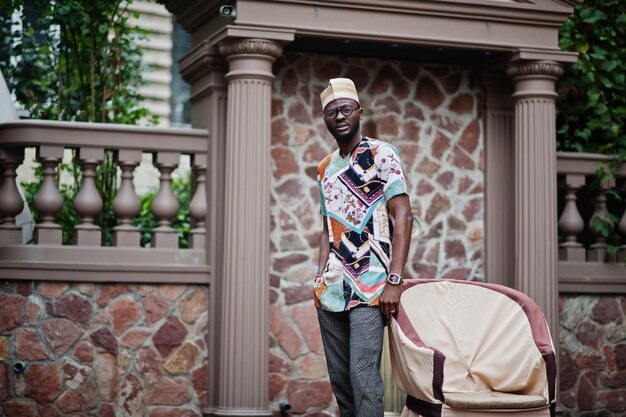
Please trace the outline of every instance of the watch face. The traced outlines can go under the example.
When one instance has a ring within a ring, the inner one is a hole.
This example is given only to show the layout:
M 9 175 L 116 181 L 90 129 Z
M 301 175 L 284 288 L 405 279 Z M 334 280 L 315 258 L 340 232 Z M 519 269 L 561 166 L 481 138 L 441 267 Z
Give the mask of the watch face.
M 399 275 L 395 274 L 390 274 L 388 277 L 387 281 L 392 284 L 397 284 L 401 283 L 402 279 Z

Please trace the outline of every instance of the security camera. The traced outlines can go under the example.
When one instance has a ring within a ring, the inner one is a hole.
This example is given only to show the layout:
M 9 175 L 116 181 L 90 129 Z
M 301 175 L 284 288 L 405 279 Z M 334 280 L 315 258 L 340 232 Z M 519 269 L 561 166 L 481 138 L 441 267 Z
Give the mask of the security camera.
M 228 5 L 224 5 L 220 7 L 219 12 L 221 16 L 228 17 L 235 17 L 236 15 L 236 11 L 234 7 L 235 6 Z

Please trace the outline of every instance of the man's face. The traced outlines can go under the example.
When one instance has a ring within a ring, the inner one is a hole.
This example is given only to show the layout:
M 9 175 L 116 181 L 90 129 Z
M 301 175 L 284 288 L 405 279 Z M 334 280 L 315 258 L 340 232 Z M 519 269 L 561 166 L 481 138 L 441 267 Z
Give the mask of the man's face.
M 329 131 L 335 138 L 339 142 L 350 141 L 359 132 L 360 122 L 363 112 L 358 103 L 350 99 L 345 98 L 343 99 L 338 99 L 331 102 L 325 107 L 325 112 L 332 108 L 336 108 L 337 115 L 334 117 L 324 116 L 324 120 Z M 346 116 L 340 109 L 344 106 L 353 107 L 352 113 Z

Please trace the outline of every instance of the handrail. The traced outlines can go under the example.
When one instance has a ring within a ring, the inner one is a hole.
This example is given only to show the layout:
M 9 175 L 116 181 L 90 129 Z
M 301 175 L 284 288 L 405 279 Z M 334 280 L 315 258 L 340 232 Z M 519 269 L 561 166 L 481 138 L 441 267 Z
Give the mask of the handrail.
M 14 122 L 0 124 L 0 146 L 36 146 L 41 144 L 54 145 L 60 145 L 68 148 L 86 146 L 95 146 L 114 149 L 119 148 L 147 151 L 175 151 L 183 153 L 206 152 L 208 131 L 203 129 L 163 128 L 81 122 L 72 122 L 37 120 L 22 120 Z
M 557 172 L 561 174 L 581 174 L 592 175 L 596 173 L 597 169 L 605 166 L 614 159 L 612 156 L 599 154 L 570 152 L 557 152 Z M 626 176 L 626 164 L 622 164 L 619 168 L 618 173 L 621 175 Z

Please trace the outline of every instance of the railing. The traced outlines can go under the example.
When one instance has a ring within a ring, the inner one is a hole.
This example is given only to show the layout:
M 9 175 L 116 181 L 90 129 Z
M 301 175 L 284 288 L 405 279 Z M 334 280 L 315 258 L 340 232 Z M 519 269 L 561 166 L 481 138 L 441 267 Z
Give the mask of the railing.
M 562 241 L 559 246 L 559 292 L 608 293 L 626 293 L 626 213 L 624 201 L 626 197 L 626 164 L 622 164 L 615 179 L 598 181 L 596 173 L 600 167 L 608 171 L 607 165 L 612 159 L 607 156 L 593 154 L 561 152 L 557 158 L 557 170 L 560 187 L 559 200 L 561 208 L 559 220 L 559 231 Z M 607 211 L 620 220 L 614 223 L 612 233 L 617 235 L 619 242 L 609 242 L 592 227 L 593 219 L 597 217 L 602 219 L 607 218 Z M 607 192 L 615 186 L 620 198 L 608 199 Z M 609 252 L 609 243 L 614 246 L 619 245 L 617 253 Z
M 167 129 L 91 123 L 40 121 L 20 121 L 0 125 L 0 163 L 2 167 L 0 194 L 0 279 L 35 279 L 77 281 L 174 282 L 205 283 L 209 282 L 210 270 L 207 264 L 205 219 L 207 211 L 206 176 L 207 167 L 208 131 L 196 129 Z M 35 227 L 33 243 L 22 244 L 22 230 L 15 222 L 15 217 L 23 210 L 24 204 L 16 183 L 16 169 L 24 160 L 24 148 L 36 147 L 36 160 L 42 165 L 43 181 L 33 203 L 42 220 Z M 140 211 L 140 201 L 133 187 L 134 171 L 141 161 L 143 153 L 152 153 L 155 167 L 160 173 L 160 186 L 151 206 L 151 210 L 159 225 L 152 230 L 151 247 L 140 247 L 140 230 L 131 223 L 133 219 Z M 73 206 L 82 221 L 75 228 L 73 245 L 62 245 L 62 227 L 54 220 L 64 203 L 58 187 L 59 166 L 65 149 L 76 149 L 77 161 L 82 169 L 82 181 L 73 201 Z M 121 181 L 112 205 L 120 224 L 113 228 L 112 246 L 101 246 L 101 229 L 95 222 L 96 216 L 102 211 L 103 202 L 96 186 L 97 168 L 110 150 L 115 156 L 114 164 L 121 172 Z M 180 250 L 178 232 L 172 226 L 172 219 L 178 214 L 179 206 L 171 187 L 172 173 L 179 164 L 182 153 L 190 156 L 194 187 L 189 210 L 194 226 L 190 233 L 189 248 Z

